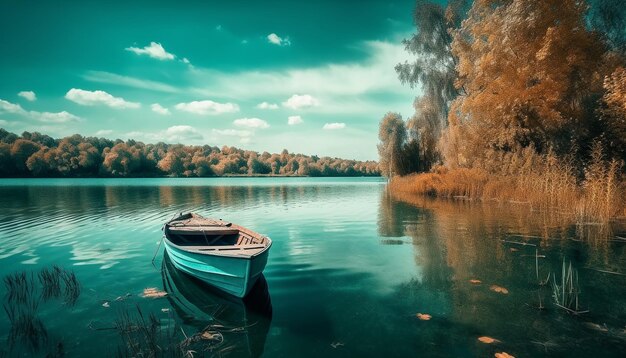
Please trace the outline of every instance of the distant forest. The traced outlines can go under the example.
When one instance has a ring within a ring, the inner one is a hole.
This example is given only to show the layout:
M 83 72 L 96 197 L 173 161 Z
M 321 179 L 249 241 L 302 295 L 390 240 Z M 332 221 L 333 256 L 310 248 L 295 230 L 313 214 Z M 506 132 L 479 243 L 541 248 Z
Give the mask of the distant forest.
M 165 176 L 188 177 L 204 177 L 240 175 L 329 176 L 379 176 L 378 162 L 372 161 L 360 161 L 289 153 L 286 149 L 279 154 L 262 153 L 225 146 L 221 148 L 214 146 L 188 146 L 180 144 L 168 144 L 160 142 L 156 144 L 146 144 L 131 139 L 126 141 L 92 137 L 84 137 L 77 134 L 60 139 L 55 139 L 47 135 L 36 132 L 25 132 L 20 136 L 0 128 L 0 177 L 146 177 Z

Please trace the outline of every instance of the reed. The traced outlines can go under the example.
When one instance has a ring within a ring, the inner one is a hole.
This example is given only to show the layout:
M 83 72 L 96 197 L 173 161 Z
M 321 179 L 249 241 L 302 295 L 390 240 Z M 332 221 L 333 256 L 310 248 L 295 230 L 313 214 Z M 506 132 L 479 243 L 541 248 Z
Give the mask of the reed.
M 134 313 L 126 309 L 119 311 L 115 323 L 115 327 L 119 334 L 122 340 L 122 345 L 118 346 L 116 354 L 119 357 L 186 357 L 193 356 L 183 343 L 181 342 L 176 325 L 171 325 L 169 319 L 166 326 L 162 327 L 159 319 L 152 313 L 147 316 L 143 313 L 138 304 Z
M 61 293 L 61 284 L 60 275 L 61 269 L 56 265 L 51 268 L 44 268 L 38 273 L 39 281 L 42 287 L 42 299 L 47 300 L 54 298 L 60 297 Z
M 477 168 L 465 168 L 449 169 L 442 167 L 434 168 L 431 172 L 391 178 L 389 188 L 393 194 L 404 196 L 411 195 L 490 202 L 496 202 L 526 205 L 532 210 L 543 212 L 554 221 L 567 221 L 578 225 L 597 224 L 605 224 L 617 217 L 626 213 L 626 203 L 623 196 L 626 191 L 626 182 L 621 178 L 622 166 L 616 160 L 608 161 L 603 158 L 602 149 L 599 144 L 594 147 L 591 160 L 585 169 L 582 179 L 577 176 L 576 166 L 570 158 L 557 158 L 552 152 L 542 156 L 524 154 L 527 158 L 522 157 L 496 171 Z
M 552 294 L 555 304 L 559 307 L 566 310 L 571 313 L 578 314 L 586 313 L 589 311 L 581 309 L 579 300 L 580 288 L 578 272 L 572 265 L 571 260 L 568 266 L 563 258 L 561 277 L 561 280 L 558 281 L 554 273 L 552 273 Z
M 6 275 L 3 280 L 7 291 L 3 307 L 7 315 L 10 326 L 8 338 L 10 352 L 15 354 L 14 348 L 24 348 L 29 349 L 33 352 L 48 348 L 48 334 L 43 321 L 39 318 L 38 314 L 41 303 L 63 296 L 66 304 L 74 305 L 80 295 L 80 284 L 73 271 L 65 270 L 57 266 L 45 268 L 36 273 L 23 271 Z M 63 350 L 61 341 L 48 354 L 48 356 L 58 356 Z
M 75 304 L 81 293 L 81 285 L 74 272 L 60 269 L 58 272 L 58 275 L 63 282 L 64 286 L 64 295 L 65 303 L 71 306 Z
M 7 292 L 7 296 L 6 298 L 9 303 L 17 303 L 19 304 L 28 302 L 34 294 L 36 290 L 32 274 L 28 275 L 25 271 L 6 275 L 4 281 Z

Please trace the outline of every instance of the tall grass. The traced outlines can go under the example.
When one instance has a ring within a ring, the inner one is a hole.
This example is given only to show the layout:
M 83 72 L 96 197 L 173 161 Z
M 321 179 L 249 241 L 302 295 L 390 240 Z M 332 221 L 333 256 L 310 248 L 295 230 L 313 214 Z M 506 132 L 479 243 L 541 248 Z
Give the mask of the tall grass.
M 624 198 L 626 184 L 621 177 L 621 164 L 616 161 L 606 161 L 602 156 L 602 150 L 599 145 L 595 145 L 592 152 L 592 158 L 584 170 L 583 177 L 579 178 L 572 160 L 558 158 L 551 153 L 540 156 L 530 150 L 510 159 L 507 165 L 497 170 L 488 171 L 480 168 L 465 168 L 449 169 L 439 166 L 429 173 L 417 174 L 392 178 L 389 184 L 390 191 L 397 195 L 422 195 L 434 197 L 470 200 L 505 202 L 528 205 L 532 210 L 545 212 L 560 220 L 566 220 L 583 225 L 591 223 L 607 223 L 613 218 L 626 214 Z

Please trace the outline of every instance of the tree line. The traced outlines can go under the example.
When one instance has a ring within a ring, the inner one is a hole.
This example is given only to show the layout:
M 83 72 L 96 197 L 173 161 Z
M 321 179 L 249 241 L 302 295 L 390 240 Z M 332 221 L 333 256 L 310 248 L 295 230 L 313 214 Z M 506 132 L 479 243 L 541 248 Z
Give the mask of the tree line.
M 626 161 L 626 8 L 621 0 L 476 0 L 471 3 L 461 0 L 450 0 L 446 6 L 423 0 L 417 0 L 414 15 L 416 34 L 403 42 L 407 51 L 414 56 L 414 60 L 398 64 L 395 69 L 402 83 L 422 90 L 414 102 L 415 113 L 405 121 L 398 113 L 389 112 L 381 121 L 379 133 L 380 170 L 385 175 L 405 174 L 428 171 L 441 164 L 449 168 L 479 168 L 491 173 L 498 173 L 525 153 L 548 154 L 571 161 L 581 175 L 595 148 L 601 146 L 606 160 Z
M 20 136 L 0 128 L 0 177 L 137 177 L 148 176 L 205 177 L 232 175 L 274 175 L 297 176 L 376 176 L 380 175 L 377 162 L 348 160 L 338 158 L 311 156 L 290 153 L 285 149 L 279 154 L 262 153 L 225 146 L 221 148 L 207 145 L 199 146 L 191 146 L 165 143 L 147 144 L 130 139 L 126 141 L 92 137 L 84 137 L 77 134 L 60 139 L 36 132 L 25 132 Z

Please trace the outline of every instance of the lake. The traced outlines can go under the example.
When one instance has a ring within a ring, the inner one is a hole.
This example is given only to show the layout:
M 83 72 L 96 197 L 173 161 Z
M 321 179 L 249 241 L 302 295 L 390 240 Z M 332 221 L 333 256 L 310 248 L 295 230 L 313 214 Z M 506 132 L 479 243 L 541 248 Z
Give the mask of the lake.
M 193 356 L 338 357 L 422 356 L 445 357 L 493 356 L 502 351 L 517 357 L 542 356 L 622 356 L 626 349 L 626 246 L 624 229 L 593 226 L 576 228 L 525 207 L 506 205 L 392 197 L 381 178 L 260 178 L 160 179 L 0 179 L 0 273 L 28 288 L 10 288 L 6 280 L 1 286 L 4 308 L 0 325 L 0 356 L 132 356 L 145 347 L 174 347 L 186 338 Z M 173 270 L 160 245 L 162 224 L 179 211 L 194 211 L 203 215 L 232 221 L 271 237 L 273 244 L 263 278 L 244 302 L 226 297 Z M 56 265 L 63 274 L 59 289 L 43 285 L 38 275 Z M 565 306 L 588 313 L 573 314 L 555 304 L 555 296 L 578 304 Z M 554 289 L 553 282 L 562 286 L 564 277 L 572 277 L 573 294 Z M 143 298 L 146 287 L 168 294 L 159 298 Z M 63 282 L 73 272 L 80 284 L 77 288 Z

